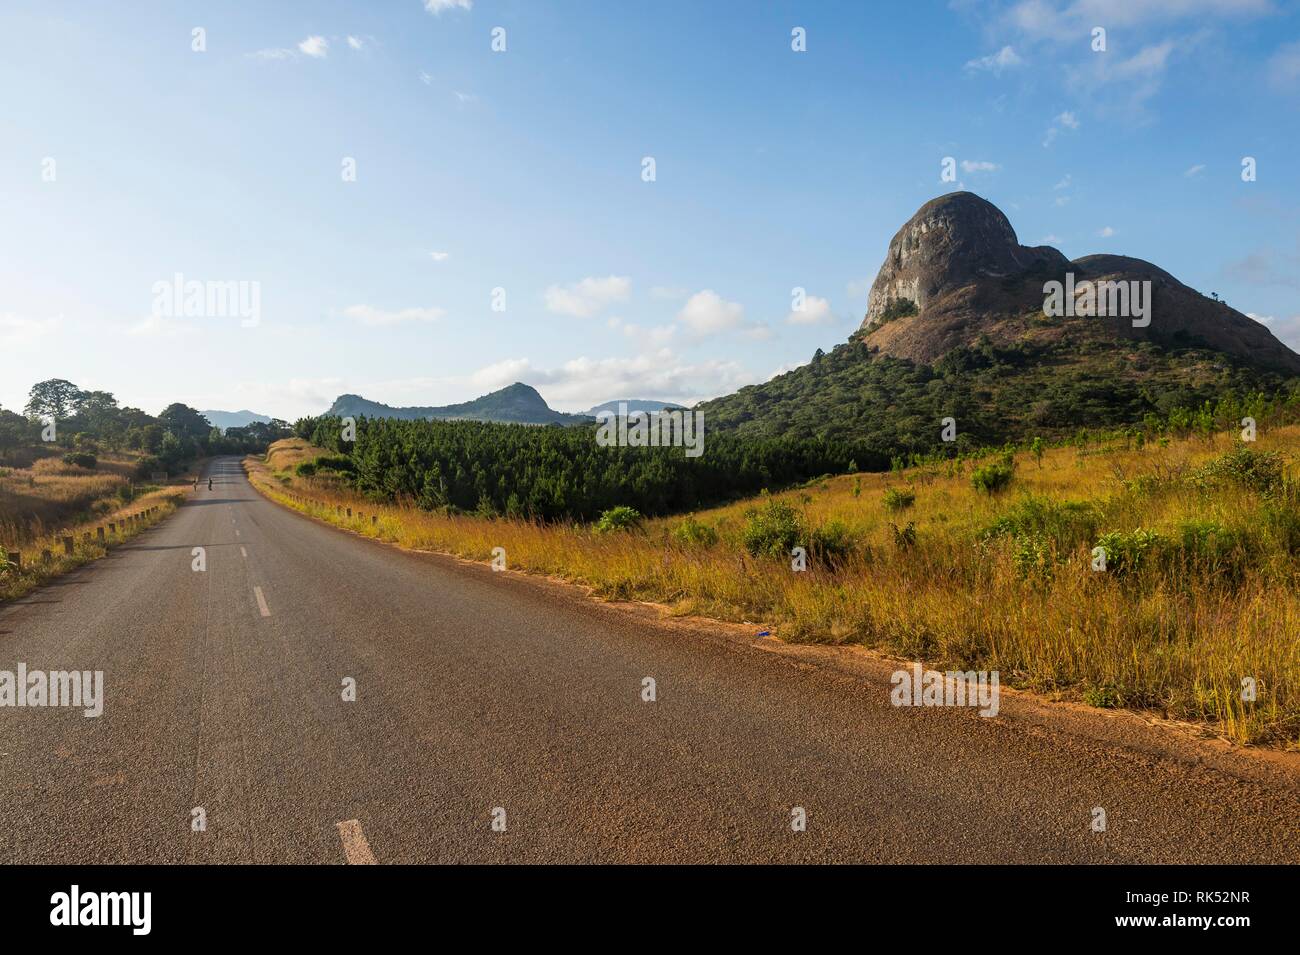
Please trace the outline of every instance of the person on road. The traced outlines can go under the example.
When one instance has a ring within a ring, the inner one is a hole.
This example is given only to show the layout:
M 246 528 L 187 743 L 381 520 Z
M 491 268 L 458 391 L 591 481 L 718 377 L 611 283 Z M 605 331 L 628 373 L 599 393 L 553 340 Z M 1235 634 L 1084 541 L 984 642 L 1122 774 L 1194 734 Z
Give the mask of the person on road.
M 208 483 L 208 488 L 210 491 L 213 490 L 213 480 L 210 476 Z

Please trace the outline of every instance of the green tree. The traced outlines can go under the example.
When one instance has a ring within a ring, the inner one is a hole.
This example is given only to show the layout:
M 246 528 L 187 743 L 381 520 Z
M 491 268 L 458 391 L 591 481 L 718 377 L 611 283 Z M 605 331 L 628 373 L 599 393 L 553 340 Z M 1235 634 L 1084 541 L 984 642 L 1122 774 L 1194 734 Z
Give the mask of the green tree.
M 64 379 L 50 379 L 34 384 L 29 393 L 29 399 L 23 412 L 30 418 L 38 418 L 46 416 L 59 420 L 67 419 L 75 409 L 76 402 L 82 391 L 74 384 Z

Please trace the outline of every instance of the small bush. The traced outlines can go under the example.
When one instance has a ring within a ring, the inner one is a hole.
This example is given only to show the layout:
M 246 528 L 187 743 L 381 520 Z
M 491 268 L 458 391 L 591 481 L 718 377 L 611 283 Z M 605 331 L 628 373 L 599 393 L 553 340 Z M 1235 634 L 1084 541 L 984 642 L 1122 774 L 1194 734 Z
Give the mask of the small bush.
M 673 529 L 672 536 L 681 546 L 708 547 L 717 543 L 718 539 L 717 531 L 711 526 L 704 524 L 696 520 L 694 516 L 689 516 Z
M 89 470 L 93 470 L 97 468 L 97 457 L 94 453 L 86 452 L 71 452 L 64 455 L 62 460 L 66 464 L 81 467 Z
M 1014 473 L 1014 461 L 1007 455 L 1002 459 L 975 469 L 972 474 L 972 484 L 975 489 L 990 494 L 1000 492 L 1010 484 Z
M 897 298 L 890 302 L 883 311 L 879 320 L 881 324 L 900 318 L 919 314 L 919 308 L 913 300 L 904 298 Z
M 1119 575 L 1129 574 L 1147 565 L 1158 555 L 1162 540 L 1160 536 L 1153 531 L 1139 528 L 1131 532 L 1112 531 L 1102 536 L 1096 544 L 1105 551 L 1107 571 Z
M 746 513 L 746 521 L 742 533 L 743 544 L 751 555 L 760 556 L 784 557 L 802 540 L 803 532 L 799 514 L 793 506 L 783 501 L 771 499 L 761 506 L 749 509 Z
M 1093 685 L 1086 688 L 1083 693 L 1084 702 L 1092 707 L 1113 709 L 1120 705 L 1120 697 L 1117 688 L 1109 684 Z
M 1026 494 L 1009 507 L 1005 513 L 983 531 L 981 537 L 987 539 L 1004 536 L 1019 538 L 1032 536 L 1048 538 L 1060 553 L 1065 553 L 1095 538 L 1098 522 L 1098 512 L 1091 503 L 1082 501 L 1056 501 L 1046 496 Z
M 884 493 L 883 500 L 885 508 L 889 511 L 896 512 L 904 510 L 913 506 L 915 502 L 916 496 L 914 491 L 889 487 Z
M 620 505 L 605 511 L 601 514 L 595 526 L 596 531 L 600 533 L 606 533 L 630 531 L 639 527 L 642 521 L 642 515 L 635 508 Z
M 1015 538 L 1015 548 L 1012 554 L 1012 562 L 1018 577 L 1023 580 L 1032 580 L 1049 581 L 1054 579 L 1057 560 L 1056 551 L 1051 538 L 1042 534 L 1022 534 Z
M 857 545 L 856 537 L 843 521 L 832 519 L 812 531 L 809 543 L 809 549 L 814 556 L 828 563 L 834 564 L 842 561 L 853 553 Z
M 305 461 L 300 463 L 294 468 L 294 473 L 300 477 L 311 477 L 315 475 L 317 471 L 317 465 L 315 461 Z
M 1280 453 L 1275 451 L 1261 452 L 1245 446 L 1241 446 L 1206 463 L 1193 474 L 1192 478 L 1196 483 L 1212 485 L 1230 483 L 1265 495 L 1280 488 L 1284 481 L 1284 463 Z
M 332 471 L 343 474 L 355 474 L 355 466 L 351 458 L 343 455 L 335 456 L 321 456 L 315 459 L 314 463 L 317 471 Z
M 917 534 L 914 522 L 909 522 L 906 527 L 901 529 L 891 523 L 890 526 L 894 545 L 897 550 L 905 550 L 909 549 L 915 545 L 917 538 Z

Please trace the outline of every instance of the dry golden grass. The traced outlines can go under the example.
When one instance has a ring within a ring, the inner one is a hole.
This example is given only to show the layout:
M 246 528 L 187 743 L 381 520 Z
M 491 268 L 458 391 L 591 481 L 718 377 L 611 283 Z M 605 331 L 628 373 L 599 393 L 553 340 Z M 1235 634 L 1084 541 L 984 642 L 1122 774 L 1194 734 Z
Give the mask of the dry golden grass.
M 1196 487 L 1186 475 L 1234 445 L 1229 435 L 1158 446 L 1048 450 L 1040 468 L 1030 455 L 1021 453 L 1011 489 L 992 497 L 973 490 L 969 473 L 945 466 L 888 474 L 845 475 L 772 496 L 795 506 L 807 528 L 839 520 L 858 541 L 854 553 L 834 569 L 811 560 L 807 573 L 794 573 L 788 561 L 749 555 L 741 537 L 752 500 L 701 512 L 694 518 L 717 531 L 717 542 L 703 547 L 680 543 L 671 532 L 683 518 L 648 520 L 639 532 L 601 535 L 582 525 L 550 526 L 425 512 L 410 507 L 367 502 L 333 478 L 294 478 L 283 469 L 326 452 L 295 440 L 269 452 L 272 465 L 250 458 L 245 462 L 255 486 L 270 497 L 322 520 L 402 546 L 487 561 L 494 547 L 505 548 L 509 568 L 585 583 L 602 597 L 665 602 L 675 613 L 760 622 L 783 640 L 862 644 L 945 668 L 1001 670 L 1003 682 L 1059 697 L 1152 710 L 1173 718 L 1203 721 L 1238 741 L 1300 743 L 1300 592 L 1295 555 L 1273 547 L 1254 552 L 1231 583 L 1213 568 L 1151 574 L 1128 580 L 1090 570 L 1092 537 L 1054 554 L 1049 577 L 1026 576 L 1017 565 L 1015 540 L 983 534 L 1032 496 L 1052 503 L 1085 502 L 1097 516 L 1097 533 L 1151 529 L 1175 538 L 1191 523 L 1212 521 L 1231 529 L 1256 532 L 1265 525 L 1265 503 L 1256 491 L 1236 486 Z M 1254 449 L 1292 454 L 1300 444 L 1300 426 L 1262 432 Z M 912 490 L 916 503 L 900 513 L 887 510 L 883 493 L 890 486 Z M 1270 520 L 1300 520 L 1294 496 L 1268 502 Z M 899 547 L 894 528 L 914 524 L 915 545 Z M 1258 702 L 1242 701 L 1242 678 L 1257 680 Z
M 127 541 L 170 515 L 184 499 L 184 491 L 177 488 L 164 488 L 144 494 L 92 520 L 75 522 L 28 540 L 21 547 L 7 546 L 5 550 L 20 553 L 20 570 L 5 560 L 0 561 L 0 600 L 11 599 L 25 594 L 53 578 L 106 555 L 110 549 Z M 67 555 L 62 539 L 66 535 L 74 539 L 73 553 Z M 98 537 L 97 528 L 105 529 L 104 540 Z

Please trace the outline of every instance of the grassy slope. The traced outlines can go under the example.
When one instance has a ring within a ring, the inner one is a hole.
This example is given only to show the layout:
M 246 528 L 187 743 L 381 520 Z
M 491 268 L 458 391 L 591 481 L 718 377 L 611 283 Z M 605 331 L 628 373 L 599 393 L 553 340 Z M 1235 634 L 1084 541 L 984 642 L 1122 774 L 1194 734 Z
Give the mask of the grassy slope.
M 129 485 L 139 457 L 127 454 L 102 454 L 94 471 L 64 464 L 58 456 L 49 456 L 36 448 L 25 456 L 27 467 L 0 466 L 0 551 L 21 553 L 22 572 L 17 572 L 0 556 L 0 601 L 20 596 L 60 574 L 105 555 L 110 548 L 126 541 L 173 511 L 184 493 L 176 488 L 136 487 L 137 496 L 125 502 L 118 493 Z M 75 540 L 73 555 L 66 555 L 60 537 L 70 534 Z M 105 527 L 106 539 L 101 545 L 96 534 L 96 528 Z M 40 559 L 46 549 L 53 555 L 50 561 Z M 122 528 L 122 520 L 141 515 Z M 110 535 L 109 522 L 119 527 Z M 91 543 L 82 538 L 89 531 Z
M 1270 502 L 1249 488 L 1195 482 L 1195 469 L 1233 447 L 1233 438 L 1223 436 L 1162 446 L 1048 450 L 1040 468 L 1029 454 L 1020 455 L 1011 489 L 993 498 L 973 490 L 969 475 L 940 468 L 836 478 L 772 497 L 792 503 L 809 529 L 837 519 L 858 540 L 854 554 L 836 570 L 813 560 L 807 573 L 794 573 L 787 560 L 751 556 L 742 545 L 748 501 L 700 513 L 695 519 L 717 530 L 715 544 L 681 545 L 671 533 L 681 518 L 650 521 L 638 533 L 599 535 L 581 526 L 550 527 L 438 514 L 363 501 L 334 478 L 297 479 L 249 458 L 250 475 L 263 492 L 310 515 L 404 546 L 489 561 L 493 547 L 505 548 L 509 569 L 553 575 L 590 586 L 598 596 L 664 602 L 673 612 L 761 622 L 784 640 L 863 644 L 946 668 L 998 669 L 1009 684 L 1101 705 L 1143 707 L 1177 718 L 1208 721 L 1239 741 L 1300 740 L 1300 598 L 1297 594 L 1296 528 L 1300 528 L 1295 499 Z M 1179 569 L 1128 580 L 1090 570 L 1090 549 L 1102 532 L 1153 529 L 1173 540 L 1198 521 L 1249 536 L 1252 544 L 1219 555 L 1225 565 Z M 1300 426 L 1263 432 L 1254 448 L 1293 454 L 1300 445 Z M 986 528 L 1008 516 L 1040 527 L 1042 536 L 987 538 Z M 270 453 L 277 468 L 324 452 L 291 440 Z M 886 509 L 883 492 L 890 486 L 911 488 L 916 504 L 899 514 Z M 1241 678 L 1253 676 L 1261 688 L 1257 704 L 1241 701 Z M 899 547 L 894 528 L 914 524 L 916 544 Z M 350 506 L 365 517 L 346 518 L 337 508 Z M 1025 539 L 1038 542 L 1025 560 Z

